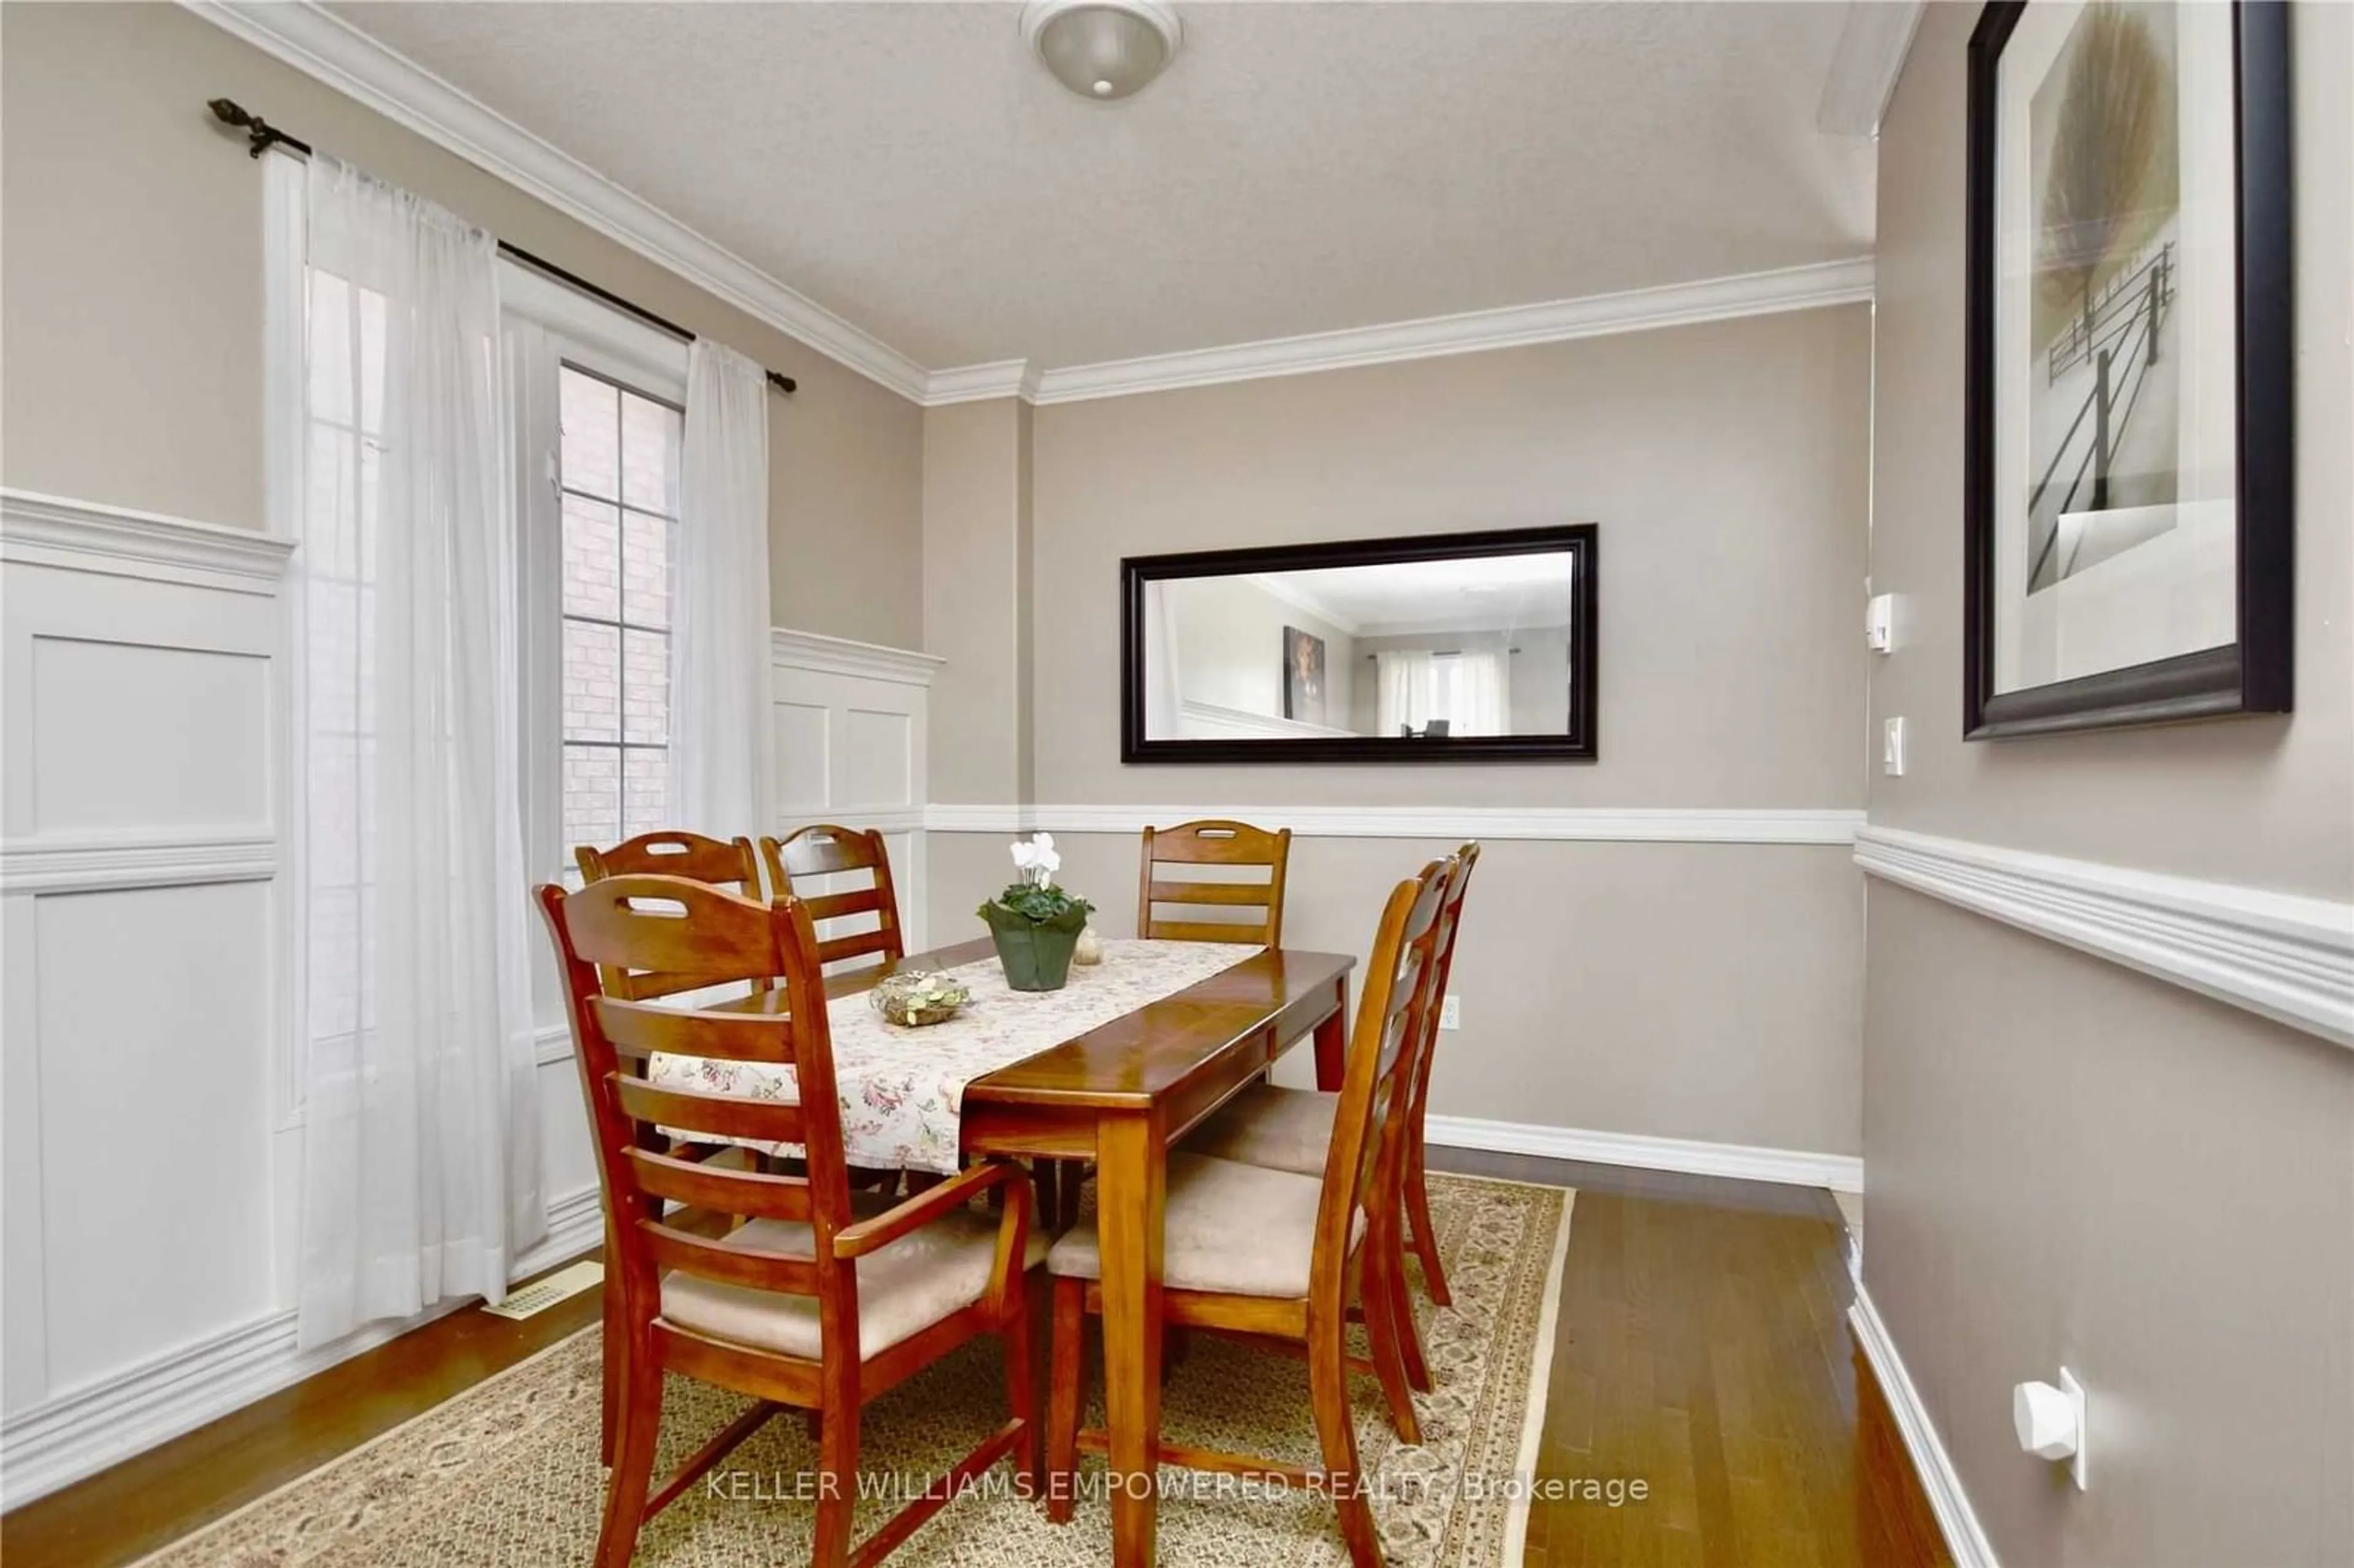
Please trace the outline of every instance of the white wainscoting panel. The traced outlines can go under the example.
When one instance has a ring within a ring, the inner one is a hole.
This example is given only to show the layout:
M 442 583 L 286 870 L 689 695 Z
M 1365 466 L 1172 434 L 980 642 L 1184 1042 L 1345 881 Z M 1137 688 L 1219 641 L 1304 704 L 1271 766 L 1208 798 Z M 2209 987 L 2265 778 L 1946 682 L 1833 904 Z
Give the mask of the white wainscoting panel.
M 5 1502 L 11 1505 L 171 1433 L 143 1425 L 164 1388 L 207 1361 L 203 1347 L 243 1344 L 283 1308 L 279 1174 L 281 805 L 275 743 L 281 731 L 283 617 L 277 589 L 292 545 L 260 534 L 9 490 L 0 493 L 0 964 L 6 988 L 0 1054 L 5 1250 L 0 1290 Z
M 892 863 L 903 931 L 911 952 L 925 947 L 927 725 L 929 682 L 941 661 L 929 655 L 779 629 L 772 633 L 773 734 L 778 799 L 773 830 L 781 834 L 817 821 L 882 830 Z
M 44 1382 L 52 1393 L 88 1386 L 118 1370 L 270 1311 L 272 1302 L 272 1220 L 270 1192 L 273 1013 L 271 891 L 268 883 L 241 882 L 34 896 L 33 953 L 9 956 L 11 980 L 31 975 L 42 1130 L 42 1285 L 49 1302 Z
M 2354 906 L 2234 885 L 2172 876 L 1871 825 L 1858 835 L 1855 860 L 1865 872 L 2348 1046 L 2354 1046 Z

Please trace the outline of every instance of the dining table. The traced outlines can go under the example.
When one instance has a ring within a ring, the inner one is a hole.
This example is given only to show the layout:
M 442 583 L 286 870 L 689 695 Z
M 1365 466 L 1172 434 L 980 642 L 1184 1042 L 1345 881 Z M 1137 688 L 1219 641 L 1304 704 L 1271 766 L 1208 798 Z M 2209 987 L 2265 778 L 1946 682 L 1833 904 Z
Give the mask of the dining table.
M 1161 1299 L 1168 1153 L 1176 1140 L 1265 1074 L 1280 1054 L 1304 1038 L 1312 1039 L 1318 1086 L 1338 1091 L 1345 1053 L 1350 955 L 1257 948 L 1214 973 L 1066 1039 L 1042 1033 L 1036 1052 L 970 1080 L 961 1096 L 960 1141 L 965 1156 L 1091 1161 L 1096 1165 L 1113 1561 L 1121 1568 L 1143 1568 L 1155 1561 L 1163 1323 Z M 847 1001 L 895 970 L 947 970 L 991 959 L 993 945 L 984 938 L 827 978 L 829 999 Z M 764 1011 L 777 1005 L 775 992 L 758 993 L 715 1006 L 726 1011 Z M 837 1085 L 845 1104 L 856 1099 L 857 1085 Z

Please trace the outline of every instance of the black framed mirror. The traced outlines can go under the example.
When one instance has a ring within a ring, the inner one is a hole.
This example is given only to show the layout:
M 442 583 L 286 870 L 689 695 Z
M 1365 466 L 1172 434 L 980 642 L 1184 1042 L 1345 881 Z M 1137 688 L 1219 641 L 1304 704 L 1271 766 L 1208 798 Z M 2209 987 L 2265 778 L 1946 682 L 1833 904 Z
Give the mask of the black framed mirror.
M 1584 523 L 1534 528 L 1129 557 L 1122 561 L 1122 762 L 1278 763 L 1596 759 L 1596 524 Z

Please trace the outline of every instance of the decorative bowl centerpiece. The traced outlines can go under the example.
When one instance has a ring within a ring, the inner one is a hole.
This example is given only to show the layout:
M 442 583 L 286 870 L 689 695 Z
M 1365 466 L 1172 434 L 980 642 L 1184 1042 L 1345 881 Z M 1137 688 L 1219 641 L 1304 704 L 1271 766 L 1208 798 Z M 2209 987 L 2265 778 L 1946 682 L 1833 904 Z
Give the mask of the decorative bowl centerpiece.
M 1093 907 L 1087 900 L 1069 895 L 1052 881 L 1060 864 L 1051 834 L 1042 832 L 1010 848 L 1017 868 L 1017 880 L 976 912 L 989 925 L 1009 989 L 1042 992 L 1062 989 L 1066 983 L 1073 953 Z
M 970 996 L 966 985 L 944 973 L 930 971 L 903 971 L 885 976 L 868 992 L 870 1005 L 889 1022 L 908 1027 L 920 1027 L 939 1023 L 954 1016 Z

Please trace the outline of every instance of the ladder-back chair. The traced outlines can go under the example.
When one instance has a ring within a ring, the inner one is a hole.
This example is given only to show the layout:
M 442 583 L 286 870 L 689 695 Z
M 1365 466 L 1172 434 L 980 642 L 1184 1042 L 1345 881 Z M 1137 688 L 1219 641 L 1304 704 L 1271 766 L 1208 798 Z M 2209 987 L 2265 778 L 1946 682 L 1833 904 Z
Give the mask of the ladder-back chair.
M 808 911 L 789 898 L 769 906 L 683 877 L 610 876 L 571 894 L 549 885 L 536 894 L 558 955 L 610 1220 L 607 1290 L 620 1298 L 620 1331 L 604 1346 L 620 1393 L 619 1435 L 597 1556 L 598 1568 L 626 1568 L 643 1520 L 681 1494 L 785 1404 L 822 1412 L 812 1563 L 822 1568 L 875 1563 L 1001 1457 L 1013 1456 L 1024 1484 L 1034 1484 L 1035 1446 L 1025 1272 L 1042 1253 L 1022 1171 L 999 1162 L 979 1164 L 881 1213 L 862 1216 L 852 1209 L 823 985 Z M 874 1397 L 981 1333 L 1002 1339 L 1010 1416 L 981 1444 L 854 1551 L 860 1409 Z M 664 1373 L 673 1372 L 754 1397 L 758 1403 L 700 1448 L 655 1492 L 652 1475 Z M 790 1065 L 799 1090 L 793 1104 L 657 1083 L 624 1066 L 656 1055 Z M 759 1012 L 701 1012 L 625 998 L 599 979 L 605 971 L 689 977 L 704 986 L 759 976 L 779 980 Z M 679 1159 L 657 1128 L 700 1139 L 790 1142 L 806 1150 L 806 1174 L 789 1175 Z M 971 1199 L 997 1187 L 1005 1194 L 998 1217 L 974 1212 Z

